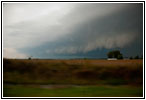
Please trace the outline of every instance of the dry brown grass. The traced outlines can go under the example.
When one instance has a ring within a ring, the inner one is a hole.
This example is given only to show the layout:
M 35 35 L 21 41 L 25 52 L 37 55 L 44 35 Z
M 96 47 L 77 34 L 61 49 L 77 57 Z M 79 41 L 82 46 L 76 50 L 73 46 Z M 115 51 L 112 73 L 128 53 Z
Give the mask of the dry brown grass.
M 115 60 L 111 61 L 107 60 L 26 60 L 4 59 L 4 82 L 11 83 L 28 83 L 57 84 L 142 84 L 143 78 L 143 64 L 142 60 Z

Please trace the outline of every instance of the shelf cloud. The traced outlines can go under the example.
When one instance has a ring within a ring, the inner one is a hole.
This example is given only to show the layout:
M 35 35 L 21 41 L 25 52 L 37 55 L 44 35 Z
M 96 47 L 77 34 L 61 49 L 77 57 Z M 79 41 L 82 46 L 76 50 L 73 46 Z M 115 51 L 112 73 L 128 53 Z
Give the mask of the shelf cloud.
M 134 3 L 75 3 L 3 3 L 3 30 L 4 56 L 9 57 L 13 57 L 17 51 L 23 54 L 14 57 L 25 56 L 23 50 L 30 51 L 25 53 L 25 55 L 31 55 L 31 52 L 36 51 L 40 53 L 48 55 L 54 54 L 68 54 L 87 53 L 97 49 L 105 48 L 103 49 L 120 48 L 124 48 L 130 45 L 136 41 L 140 41 L 142 36 L 143 24 L 143 8 L 142 4 Z M 9 50 L 14 52 L 14 55 L 8 54 Z

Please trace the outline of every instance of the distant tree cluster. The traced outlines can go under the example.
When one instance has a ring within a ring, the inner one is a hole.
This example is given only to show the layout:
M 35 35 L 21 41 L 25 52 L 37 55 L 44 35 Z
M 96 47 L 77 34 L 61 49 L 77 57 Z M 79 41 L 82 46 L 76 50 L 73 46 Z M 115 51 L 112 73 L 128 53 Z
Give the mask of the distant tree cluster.
M 121 54 L 119 50 L 113 50 L 115 51 L 111 51 L 107 54 L 108 58 L 112 58 L 123 59 L 123 55 Z
M 107 53 L 108 58 L 114 58 L 119 59 L 123 59 L 123 55 L 121 54 L 119 50 L 114 50 Z M 132 56 L 128 58 L 131 59 L 143 59 L 143 55 L 139 56 L 138 55 L 133 57 Z
M 139 57 L 138 55 L 134 57 L 131 56 L 129 59 L 143 59 L 143 56 Z

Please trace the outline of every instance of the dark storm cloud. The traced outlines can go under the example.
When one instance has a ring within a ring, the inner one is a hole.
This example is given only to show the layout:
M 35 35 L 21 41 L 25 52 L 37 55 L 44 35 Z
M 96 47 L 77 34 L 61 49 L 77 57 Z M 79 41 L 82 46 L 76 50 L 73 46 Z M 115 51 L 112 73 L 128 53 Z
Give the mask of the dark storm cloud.
M 128 45 L 140 38 L 138 38 L 142 36 L 142 8 L 137 5 L 135 6 L 137 7 L 130 7 L 126 9 L 120 11 L 114 12 L 108 15 L 101 18 L 95 18 L 91 20 L 86 21 L 76 27 L 75 27 L 74 31 L 71 32 L 74 34 L 70 34 L 57 41 L 56 41 L 55 45 L 57 45 L 57 47 L 50 48 L 48 45 L 48 53 L 69 53 L 74 54 L 79 52 L 83 52 L 85 53 L 94 50 L 98 48 L 104 48 L 108 49 L 115 48 L 123 48 Z
M 26 50 L 25 54 L 31 55 L 31 54 L 40 56 L 47 55 L 68 54 L 87 53 L 97 49 L 101 49 L 103 48 L 107 49 L 118 48 L 124 48 L 129 45 L 142 38 L 142 4 L 122 4 L 114 3 L 116 4 L 108 3 L 110 4 L 94 3 L 72 3 L 68 4 L 68 3 L 63 4 L 56 3 L 51 4 L 21 4 L 21 6 L 18 4 L 9 4 L 5 7 L 4 11 L 10 11 L 4 14 L 5 17 L 4 22 L 4 47 L 7 51 L 12 48 L 16 51 L 22 50 Z M 41 9 L 37 9 L 39 13 L 33 13 L 36 7 Z M 12 15 L 12 17 L 8 17 L 8 15 Z M 21 11 L 23 12 L 21 17 Z M 9 8 L 13 8 L 12 10 Z

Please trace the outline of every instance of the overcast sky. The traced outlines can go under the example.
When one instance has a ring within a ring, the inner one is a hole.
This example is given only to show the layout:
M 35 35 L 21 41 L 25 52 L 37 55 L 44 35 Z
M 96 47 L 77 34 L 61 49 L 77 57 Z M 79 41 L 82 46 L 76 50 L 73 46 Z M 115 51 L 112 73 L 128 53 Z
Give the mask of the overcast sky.
M 118 49 L 129 56 L 133 56 L 138 54 L 142 54 L 142 49 L 143 43 L 142 39 L 143 35 L 143 10 L 142 12 L 143 7 L 142 4 L 134 3 L 129 4 L 127 3 L 4 3 L 3 6 L 3 51 L 4 57 L 9 58 L 26 58 L 32 56 L 38 58 L 51 58 L 86 57 L 95 57 L 100 58 L 105 57 L 107 52 L 114 49 Z

